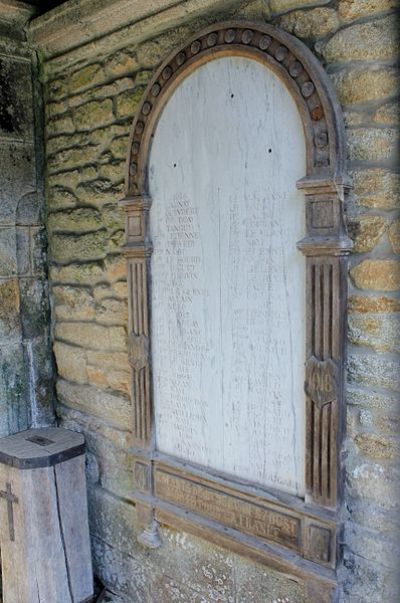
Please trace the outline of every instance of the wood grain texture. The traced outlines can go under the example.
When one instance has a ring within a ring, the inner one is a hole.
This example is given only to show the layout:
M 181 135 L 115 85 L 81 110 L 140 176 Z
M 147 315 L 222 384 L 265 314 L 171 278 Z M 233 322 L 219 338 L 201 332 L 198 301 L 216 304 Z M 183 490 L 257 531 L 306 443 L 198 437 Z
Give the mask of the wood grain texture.
M 13 506 L 14 539 L 10 539 L 9 526 L 9 517 L 6 504 L 0 498 L 0 538 L 2 565 L 3 603 L 52 603 L 59 601 L 65 603 L 80 603 L 93 595 L 93 584 L 89 533 L 87 515 L 85 465 L 84 454 L 50 467 L 20 470 L 0 463 L 0 490 L 7 483 L 11 484 L 12 491 L 18 500 Z
M 163 112 L 156 128 L 149 163 L 149 190 L 152 201 L 150 213 L 150 238 L 154 247 L 151 261 L 152 355 L 157 449 L 212 469 L 300 495 L 304 495 L 304 412 L 303 403 L 305 318 L 305 261 L 295 244 L 305 233 L 304 199 L 295 186 L 306 167 L 304 133 L 296 105 L 277 76 L 258 62 L 238 57 L 225 57 L 205 64 L 190 75 L 175 92 Z

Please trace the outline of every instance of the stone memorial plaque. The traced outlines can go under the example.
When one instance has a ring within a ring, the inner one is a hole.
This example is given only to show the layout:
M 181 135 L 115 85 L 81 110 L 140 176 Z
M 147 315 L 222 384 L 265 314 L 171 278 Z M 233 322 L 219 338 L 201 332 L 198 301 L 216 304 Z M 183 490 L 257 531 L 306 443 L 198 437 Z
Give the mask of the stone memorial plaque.
M 151 338 L 157 450 L 240 479 L 304 496 L 305 421 L 304 417 L 305 261 L 295 244 L 305 235 L 304 197 L 295 186 L 306 170 L 306 153 L 303 127 L 295 102 L 280 79 L 262 64 L 244 57 L 229 56 L 210 61 L 188 76 L 174 92 L 159 119 L 151 149 L 149 167 L 149 189 L 152 200 L 150 215 L 150 235 L 154 250 L 151 262 Z

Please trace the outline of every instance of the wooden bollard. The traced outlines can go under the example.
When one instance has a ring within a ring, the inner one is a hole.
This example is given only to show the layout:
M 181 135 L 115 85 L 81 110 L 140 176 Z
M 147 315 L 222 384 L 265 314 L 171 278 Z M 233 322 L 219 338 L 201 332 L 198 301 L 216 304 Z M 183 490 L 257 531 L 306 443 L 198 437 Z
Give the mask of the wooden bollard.
M 3 603 L 80 603 L 91 601 L 93 596 L 93 581 L 88 523 L 85 469 L 84 439 L 81 434 L 59 428 L 42 428 L 29 430 L 0 439 L 0 540 L 2 564 Z

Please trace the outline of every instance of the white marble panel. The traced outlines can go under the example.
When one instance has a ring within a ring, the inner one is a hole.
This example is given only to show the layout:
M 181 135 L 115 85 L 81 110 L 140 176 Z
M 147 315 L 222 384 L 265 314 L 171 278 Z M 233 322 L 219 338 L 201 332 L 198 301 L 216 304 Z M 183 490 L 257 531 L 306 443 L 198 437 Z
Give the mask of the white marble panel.
M 150 213 L 150 229 L 153 246 L 151 299 L 153 375 L 157 450 L 233 476 L 302 496 L 304 492 L 304 418 L 305 260 L 295 245 L 305 234 L 304 197 L 296 188 L 296 181 L 305 175 L 306 165 L 304 132 L 295 103 L 280 79 L 263 65 L 245 57 L 226 57 L 213 60 L 197 69 L 177 88 L 164 109 L 156 129 L 150 157 L 149 176 L 153 204 Z

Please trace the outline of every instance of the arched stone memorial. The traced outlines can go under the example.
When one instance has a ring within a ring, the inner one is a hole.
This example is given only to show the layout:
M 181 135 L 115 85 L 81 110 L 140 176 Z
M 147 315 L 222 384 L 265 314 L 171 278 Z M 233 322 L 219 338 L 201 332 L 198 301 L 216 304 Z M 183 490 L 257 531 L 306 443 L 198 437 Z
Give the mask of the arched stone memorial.
M 343 374 L 347 254 L 352 246 L 344 230 L 343 207 L 347 190 L 342 117 L 326 75 L 309 50 L 295 38 L 272 27 L 239 22 L 211 26 L 168 57 L 155 74 L 144 95 L 132 128 L 125 199 L 120 202 L 127 212 L 125 253 L 128 267 L 130 361 L 132 368 L 134 495 L 143 529 L 139 541 L 148 546 L 159 546 L 158 521 L 188 529 L 306 580 L 310 602 L 335 591 L 341 481 L 340 451 L 343 434 Z

